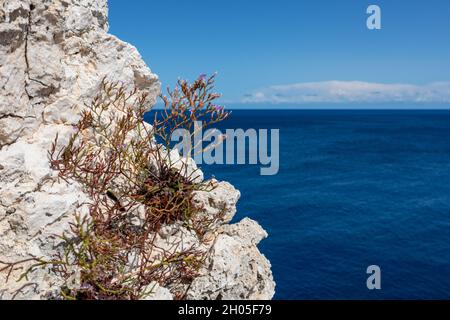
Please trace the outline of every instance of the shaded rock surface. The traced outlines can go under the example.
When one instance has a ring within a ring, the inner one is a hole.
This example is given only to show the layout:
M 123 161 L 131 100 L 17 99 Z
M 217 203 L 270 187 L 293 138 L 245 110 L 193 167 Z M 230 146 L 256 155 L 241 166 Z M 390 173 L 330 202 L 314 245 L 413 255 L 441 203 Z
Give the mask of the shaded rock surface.
M 84 103 L 89 103 L 95 95 L 103 78 L 113 81 L 122 81 L 148 93 L 149 106 L 154 104 L 160 91 L 158 77 L 150 71 L 135 48 L 108 33 L 108 9 L 107 0 L 0 0 L 0 261 L 17 261 L 32 255 L 38 257 L 51 257 L 60 243 L 56 236 L 66 230 L 76 210 L 87 199 L 79 185 L 57 182 L 56 173 L 49 168 L 47 152 L 57 132 L 62 143 L 70 134 L 73 126 L 78 120 Z M 189 299 L 271 299 L 274 293 L 274 285 L 269 263 L 255 246 L 267 235 L 256 222 L 246 219 L 236 225 L 228 225 L 235 213 L 239 192 L 227 183 L 218 181 L 218 188 L 211 192 L 199 192 L 196 196 L 196 201 L 205 205 L 205 214 L 224 210 L 224 220 L 217 225 L 212 237 L 208 262 L 199 278 L 195 279 L 188 293 Z M 13 280 L 6 282 L 6 274 L 0 273 L 0 299 L 46 299 L 60 284 L 61 280 L 43 270 L 35 270 L 29 282 L 17 283 Z M 158 290 L 148 299 L 172 299 L 169 289 L 155 286 Z M 160 241 L 170 241 L 176 232 L 169 229 Z M 14 279 L 22 271 L 16 270 L 10 277 Z

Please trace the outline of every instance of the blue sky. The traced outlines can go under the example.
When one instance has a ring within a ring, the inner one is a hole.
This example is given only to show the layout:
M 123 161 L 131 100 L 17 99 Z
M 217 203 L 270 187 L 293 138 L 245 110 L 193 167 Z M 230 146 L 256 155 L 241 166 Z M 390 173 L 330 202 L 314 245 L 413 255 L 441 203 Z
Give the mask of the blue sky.
M 216 0 L 176 1 L 110 0 L 110 32 L 136 46 L 151 69 L 159 75 L 164 86 L 173 85 L 178 77 L 193 79 L 199 74 L 219 71 L 218 88 L 224 95 L 223 99 L 237 104 L 247 103 L 272 104 L 306 104 L 313 102 L 362 103 L 418 102 L 435 103 L 450 103 L 450 1 L 446 0 L 341 0 L 288 0 L 268 1 Z M 368 30 L 366 26 L 366 9 L 371 4 L 380 5 L 382 12 L 382 30 Z

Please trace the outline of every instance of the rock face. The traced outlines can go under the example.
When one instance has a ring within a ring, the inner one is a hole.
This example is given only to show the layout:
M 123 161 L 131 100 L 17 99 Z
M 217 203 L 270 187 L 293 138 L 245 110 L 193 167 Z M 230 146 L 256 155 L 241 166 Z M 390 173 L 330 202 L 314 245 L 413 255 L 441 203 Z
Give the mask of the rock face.
M 275 289 L 275 285 L 271 276 L 270 264 L 266 258 L 258 252 L 256 245 L 263 239 L 267 237 L 267 233 L 254 221 L 247 218 L 238 223 L 233 225 L 225 225 L 221 227 L 201 276 L 194 280 L 188 293 L 188 299 L 201 300 L 205 299 L 224 300 L 242 299 L 251 300 L 264 300 L 272 298 Z
M 153 105 L 160 91 L 160 86 L 157 76 L 150 71 L 135 48 L 108 34 L 108 12 L 107 0 L 0 0 L 0 261 L 15 261 L 29 257 L 51 257 L 58 244 L 57 236 L 67 228 L 77 207 L 87 200 L 79 185 L 56 181 L 56 173 L 49 168 L 47 152 L 57 132 L 62 142 L 68 137 L 74 124 L 78 121 L 83 104 L 90 102 L 95 95 L 103 78 L 114 81 L 122 81 L 148 93 L 149 105 Z M 256 222 L 246 219 L 235 225 L 227 225 L 235 213 L 239 192 L 229 184 L 223 182 L 212 192 L 200 192 L 195 196 L 197 201 L 205 204 L 206 213 L 226 207 L 226 213 L 222 226 L 217 226 L 207 263 L 200 277 L 196 278 L 188 293 L 189 299 L 271 299 L 274 293 L 274 285 L 269 263 L 255 246 L 267 235 Z M 58 286 L 59 280 L 42 270 L 36 270 L 28 282 L 17 283 L 13 280 L 6 282 L 6 275 L 0 272 L 0 299 L 45 299 L 54 288 Z M 157 286 L 150 299 L 171 299 L 170 290 Z M 18 269 L 11 274 L 12 279 L 19 274 Z

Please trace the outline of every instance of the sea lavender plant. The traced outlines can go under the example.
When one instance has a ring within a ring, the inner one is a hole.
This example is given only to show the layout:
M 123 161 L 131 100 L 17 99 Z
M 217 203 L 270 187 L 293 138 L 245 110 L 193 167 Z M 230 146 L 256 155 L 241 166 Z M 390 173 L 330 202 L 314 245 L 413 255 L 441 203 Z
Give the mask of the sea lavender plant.
M 179 80 L 177 87 L 162 98 L 164 109 L 156 114 L 152 126 L 144 122 L 144 115 L 147 111 L 147 96 L 135 90 L 128 91 L 123 84 L 103 81 L 99 93 L 92 103 L 87 105 L 66 144 L 61 146 L 57 135 L 48 153 L 51 168 L 58 172 L 59 178 L 69 183 L 79 183 L 90 200 L 77 212 L 68 232 L 60 236 L 64 249 L 51 260 L 33 257 L 5 265 L 0 271 L 8 271 L 8 278 L 13 270 L 23 264 L 33 262 L 23 273 L 19 280 L 26 278 L 37 268 L 44 268 L 59 275 L 65 281 L 61 288 L 61 296 L 66 299 L 141 299 L 150 293 L 154 284 L 170 287 L 176 298 L 183 298 L 188 284 L 194 279 L 203 263 L 206 253 L 200 247 L 212 223 L 220 218 L 224 211 L 213 217 L 198 214 L 204 209 L 192 201 L 196 190 L 209 190 L 214 187 L 210 182 L 197 182 L 195 172 L 188 175 L 183 168 L 186 164 L 176 167 L 170 157 L 171 133 L 181 128 L 195 134 L 195 121 L 201 121 L 203 129 L 227 118 L 230 114 L 213 102 L 221 96 L 213 91 L 215 78 L 202 75 L 191 84 L 184 80 Z M 188 247 L 181 246 L 182 239 L 172 244 L 172 248 L 162 248 L 157 245 L 158 233 L 162 226 L 171 226 L 192 229 L 198 237 L 198 242 Z M 156 143 L 155 138 L 164 144 Z

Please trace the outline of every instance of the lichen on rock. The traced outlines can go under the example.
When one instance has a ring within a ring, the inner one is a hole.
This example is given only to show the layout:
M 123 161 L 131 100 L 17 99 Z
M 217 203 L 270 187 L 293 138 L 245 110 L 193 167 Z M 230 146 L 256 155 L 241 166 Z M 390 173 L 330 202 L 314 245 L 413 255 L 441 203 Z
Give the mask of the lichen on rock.
M 147 94 L 149 107 L 154 104 L 160 92 L 160 84 L 156 75 L 152 73 L 134 47 L 108 34 L 108 0 L 60 0 L 50 1 L 28 0 L 0 0 L 0 261 L 15 261 L 31 257 L 51 257 L 62 243 L 56 235 L 62 234 L 67 229 L 75 211 L 87 200 L 80 185 L 57 180 L 57 173 L 50 168 L 47 152 L 57 133 L 61 142 L 67 140 L 79 118 L 83 106 L 94 98 L 104 78 L 110 81 L 121 81 Z M 196 194 L 195 201 L 205 207 L 204 214 L 215 214 L 222 210 L 223 216 L 209 236 L 212 240 L 207 263 L 189 289 L 187 299 L 271 299 L 274 293 L 274 284 L 269 262 L 257 249 L 258 242 L 267 235 L 256 222 L 246 219 L 237 224 L 229 225 L 235 213 L 239 192 L 227 182 L 217 182 L 217 188 L 210 192 L 202 191 Z M 6 273 L 0 273 L 0 299 L 48 299 L 62 283 L 57 276 L 42 269 L 36 269 L 30 276 L 28 281 L 6 281 Z M 148 299 L 171 299 L 170 289 L 155 285 L 156 291 Z M 189 231 L 169 227 L 162 231 L 161 242 L 168 241 L 178 233 Z M 22 270 L 13 270 L 11 278 L 19 276 Z M 195 171 L 195 163 L 190 163 L 188 167 Z

